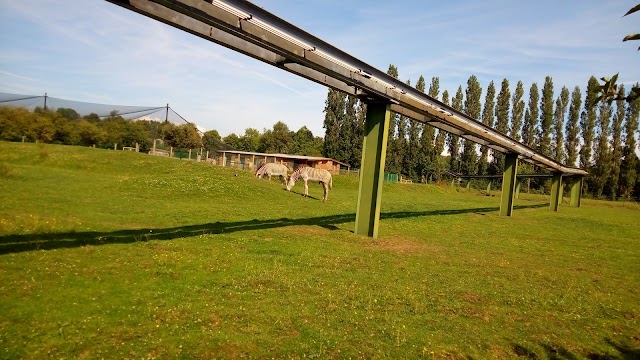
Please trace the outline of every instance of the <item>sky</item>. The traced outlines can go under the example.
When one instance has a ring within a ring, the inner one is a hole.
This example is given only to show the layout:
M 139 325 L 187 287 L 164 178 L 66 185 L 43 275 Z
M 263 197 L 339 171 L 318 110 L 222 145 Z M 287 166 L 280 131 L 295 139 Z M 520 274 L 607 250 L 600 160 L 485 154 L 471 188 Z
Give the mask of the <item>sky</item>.
M 316 136 L 323 136 L 324 105 L 328 89 L 322 86 L 103 0 L 0 0 L 0 92 L 51 96 L 70 100 L 132 106 L 169 106 L 184 118 L 205 130 L 216 129 L 223 137 L 232 133 L 243 135 L 246 128 L 271 129 L 276 122 L 283 121 L 293 132 L 306 125 Z M 441 93 L 447 89 L 453 96 L 459 85 L 465 88 L 468 77 L 475 74 L 484 90 L 492 80 L 498 90 L 503 79 L 509 79 L 512 93 L 518 80 L 524 82 L 526 98 L 533 81 L 541 88 L 547 75 L 553 78 L 556 98 L 564 85 L 571 91 L 578 85 L 584 93 L 589 76 L 603 77 L 619 73 L 619 82 L 628 86 L 640 81 L 640 41 L 621 42 L 629 33 L 640 33 L 640 13 L 622 17 L 638 0 L 598 0 L 534 1 L 488 0 L 484 1 L 378 0 L 253 0 L 255 4 L 384 72 L 393 64 L 398 68 L 400 80 L 415 83 L 422 74 L 429 85 L 433 76 L 439 77 Z

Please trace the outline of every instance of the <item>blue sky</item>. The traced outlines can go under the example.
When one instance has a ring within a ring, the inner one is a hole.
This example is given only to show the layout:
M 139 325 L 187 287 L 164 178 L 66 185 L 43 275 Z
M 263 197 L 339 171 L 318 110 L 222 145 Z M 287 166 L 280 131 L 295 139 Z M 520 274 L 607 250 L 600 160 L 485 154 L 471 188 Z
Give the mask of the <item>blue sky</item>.
M 233 132 L 241 135 L 248 126 L 261 131 L 282 120 L 294 131 L 305 125 L 317 136 L 323 136 L 323 111 L 327 88 L 101 0 L 0 0 L 0 92 L 27 94 L 45 94 L 64 99 L 122 105 L 162 106 L 167 103 L 182 116 L 206 130 L 215 129 L 225 136 Z M 622 17 L 638 1 L 572 1 L 520 1 L 492 0 L 482 1 L 354 0 L 348 1 L 326 0 L 253 0 L 256 4 L 382 71 L 392 64 L 398 67 L 401 80 L 415 82 L 421 74 L 430 82 L 432 75 L 440 78 L 441 91 L 453 92 L 474 73 L 485 90 L 491 80 L 498 86 L 504 77 L 510 81 L 512 92 L 518 80 L 524 81 L 526 95 L 532 82 L 542 87 L 546 75 L 552 76 L 557 97 L 562 86 L 580 86 L 583 91 L 590 76 L 609 76 L 620 72 L 620 82 L 630 84 L 640 81 L 640 42 L 621 42 L 624 35 L 640 32 L 640 13 Z

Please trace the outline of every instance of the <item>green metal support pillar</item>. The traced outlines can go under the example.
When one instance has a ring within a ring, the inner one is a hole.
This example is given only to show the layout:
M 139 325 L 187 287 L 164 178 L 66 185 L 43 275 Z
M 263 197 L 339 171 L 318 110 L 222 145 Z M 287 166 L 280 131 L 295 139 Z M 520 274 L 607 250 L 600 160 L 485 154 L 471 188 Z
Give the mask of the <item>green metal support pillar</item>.
M 390 103 L 372 102 L 367 104 L 367 111 L 365 123 L 359 186 L 358 200 L 356 212 L 355 233 L 376 238 L 378 233 L 382 188 L 384 177 L 384 170 L 390 118 Z
M 550 200 L 550 211 L 558 211 L 560 204 L 562 200 L 562 192 L 563 188 L 562 183 L 562 173 L 556 173 L 553 173 L 552 180 L 552 184 Z
M 519 178 L 516 181 L 516 186 L 514 196 L 515 199 L 519 199 L 519 195 L 521 191 L 521 187 L 525 179 Z
M 573 207 L 580 207 L 581 203 L 581 199 L 583 184 L 583 177 L 581 176 L 572 177 L 569 183 L 571 195 L 570 200 L 570 205 Z
M 502 190 L 501 196 L 500 215 L 503 216 L 512 216 L 514 197 L 514 192 L 516 185 L 516 180 L 518 161 L 518 154 L 510 153 L 505 155 L 505 165 L 503 173 Z

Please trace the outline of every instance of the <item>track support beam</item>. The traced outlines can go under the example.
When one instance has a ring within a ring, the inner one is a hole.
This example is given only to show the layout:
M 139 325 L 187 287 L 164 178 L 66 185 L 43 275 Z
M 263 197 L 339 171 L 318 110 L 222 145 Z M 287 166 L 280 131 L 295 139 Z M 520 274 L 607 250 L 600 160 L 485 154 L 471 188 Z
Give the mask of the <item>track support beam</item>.
M 356 212 L 355 233 L 368 236 L 377 239 L 380 212 L 382 189 L 384 178 L 384 170 L 390 118 L 390 104 L 385 102 L 369 102 L 367 106 L 361 164 L 358 199 Z
M 583 184 L 583 176 L 572 177 L 569 181 L 570 193 L 571 193 L 570 202 L 571 207 L 580 207 L 581 203 L 581 199 Z
M 562 201 L 563 192 L 562 179 L 562 173 L 557 172 L 553 173 L 552 182 L 551 194 L 550 199 L 550 210 L 557 212 Z
M 500 216 L 512 216 L 515 190 L 516 186 L 516 181 L 518 162 L 518 154 L 510 153 L 505 155 L 505 165 L 503 173 L 502 191 L 501 195 Z

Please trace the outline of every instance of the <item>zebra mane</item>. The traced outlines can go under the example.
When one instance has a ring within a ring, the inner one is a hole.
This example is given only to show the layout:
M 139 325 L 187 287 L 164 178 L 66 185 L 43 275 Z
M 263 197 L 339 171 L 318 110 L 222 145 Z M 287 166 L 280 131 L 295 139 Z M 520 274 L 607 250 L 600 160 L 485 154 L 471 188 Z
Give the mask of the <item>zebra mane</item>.
M 307 167 L 308 166 L 302 166 L 300 167 L 299 167 L 295 170 L 293 172 L 290 176 L 290 179 L 294 181 L 297 181 L 300 177 L 300 175 L 303 169 Z

